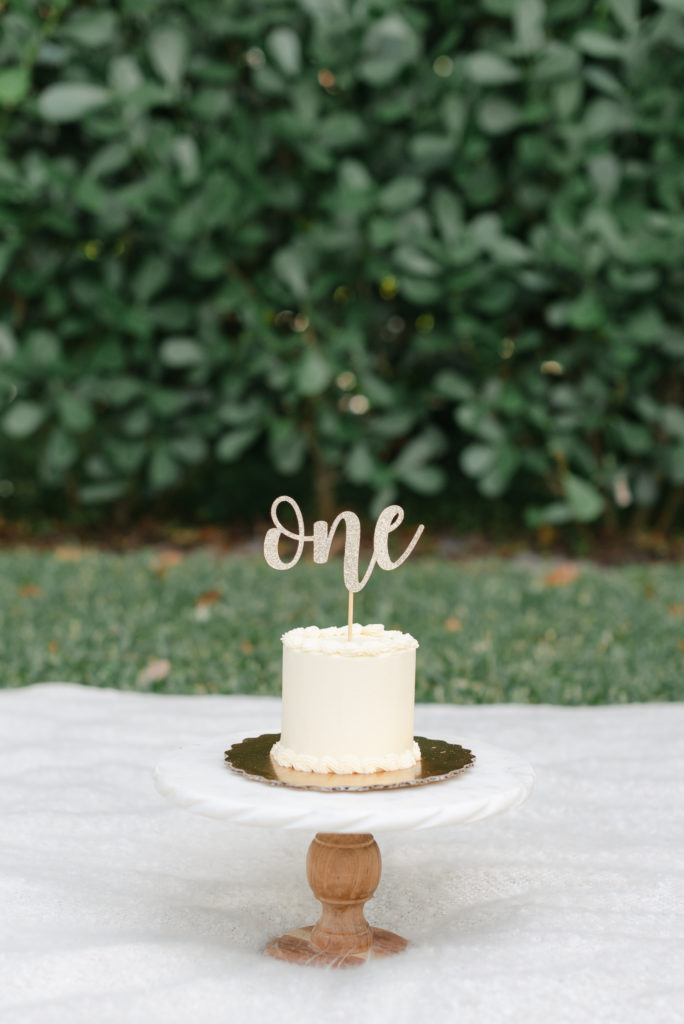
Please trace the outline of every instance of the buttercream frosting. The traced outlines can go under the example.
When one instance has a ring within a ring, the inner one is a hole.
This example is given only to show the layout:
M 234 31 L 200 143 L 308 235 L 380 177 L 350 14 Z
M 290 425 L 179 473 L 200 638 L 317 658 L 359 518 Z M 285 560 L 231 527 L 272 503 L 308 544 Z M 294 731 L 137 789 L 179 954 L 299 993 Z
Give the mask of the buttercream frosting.
M 420 748 L 415 740 L 410 748 L 399 754 L 391 753 L 376 757 L 360 757 L 352 754 L 335 757 L 329 755 L 318 757 L 307 754 L 301 754 L 284 746 L 279 740 L 271 749 L 271 755 L 279 765 L 303 772 L 342 774 L 360 773 L 365 774 L 389 771 L 396 771 L 413 767 L 421 758 Z
M 284 646 L 297 651 L 349 657 L 375 657 L 405 650 L 416 649 L 419 645 L 417 640 L 409 634 L 396 630 L 386 630 L 383 624 L 372 624 L 362 625 L 355 622 L 352 627 L 352 639 L 348 639 L 348 626 L 322 628 L 315 626 L 299 627 L 286 632 L 281 638 Z

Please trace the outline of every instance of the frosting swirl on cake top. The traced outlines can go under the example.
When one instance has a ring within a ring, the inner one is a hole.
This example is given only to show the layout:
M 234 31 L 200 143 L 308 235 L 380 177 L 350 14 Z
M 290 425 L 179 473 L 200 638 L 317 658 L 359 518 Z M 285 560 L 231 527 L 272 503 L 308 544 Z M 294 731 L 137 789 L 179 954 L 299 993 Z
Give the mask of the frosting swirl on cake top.
M 286 632 L 281 638 L 284 646 L 297 651 L 351 657 L 374 657 L 417 648 L 419 644 L 410 634 L 395 630 L 386 630 L 382 624 L 372 624 L 362 625 L 355 622 L 352 627 L 352 640 L 347 639 L 348 631 L 346 626 L 320 628 L 316 626 L 299 627 Z

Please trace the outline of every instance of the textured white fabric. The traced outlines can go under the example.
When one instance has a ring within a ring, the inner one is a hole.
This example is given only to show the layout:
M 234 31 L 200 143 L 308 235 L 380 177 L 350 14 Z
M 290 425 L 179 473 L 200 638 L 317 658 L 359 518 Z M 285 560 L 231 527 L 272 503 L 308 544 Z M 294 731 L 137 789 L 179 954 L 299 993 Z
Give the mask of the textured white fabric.
M 3 1024 L 226 1024 L 275 1020 L 279 1024 L 412 1023 L 466 1019 L 474 1024 L 633 1024 L 681 1024 L 684 1009 L 684 704 L 581 708 L 506 706 L 419 706 L 416 731 L 437 737 L 447 724 L 529 758 L 538 774 L 535 792 L 522 809 L 463 827 L 379 834 L 384 877 L 366 912 L 371 923 L 398 931 L 413 942 L 406 954 L 342 972 L 297 968 L 259 955 L 267 940 L 291 927 L 315 921 L 318 907 L 305 881 L 304 862 L 310 836 L 300 833 L 229 825 L 185 812 L 162 800 L 152 784 L 152 767 L 171 748 L 259 721 L 265 731 L 278 731 L 279 705 L 274 699 L 237 697 L 167 697 L 49 684 L 0 692 L 0 1018 Z

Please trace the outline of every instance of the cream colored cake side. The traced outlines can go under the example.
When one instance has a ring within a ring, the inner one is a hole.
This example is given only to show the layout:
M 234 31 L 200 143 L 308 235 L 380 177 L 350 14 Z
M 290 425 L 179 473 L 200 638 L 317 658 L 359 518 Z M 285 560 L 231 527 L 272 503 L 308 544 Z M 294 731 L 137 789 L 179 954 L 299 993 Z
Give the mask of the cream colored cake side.
M 368 773 L 410 768 L 420 759 L 420 751 L 414 741 L 415 653 L 416 641 L 407 634 L 391 634 L 380 627 L 357 627 L 356 649 L 347 654 L 327 653 L 325 649 L 337 647 L 336 634 L 329 631 L 309 639 L 307 646 L 315 647 L 318 642 L 323 650 L 308 650 L 290 646 L 284 637 L 281 739 L 271 753 L 282 766 L 319 773 Z M 368 636 L 358 631 L 372 628 L 376 631 Z

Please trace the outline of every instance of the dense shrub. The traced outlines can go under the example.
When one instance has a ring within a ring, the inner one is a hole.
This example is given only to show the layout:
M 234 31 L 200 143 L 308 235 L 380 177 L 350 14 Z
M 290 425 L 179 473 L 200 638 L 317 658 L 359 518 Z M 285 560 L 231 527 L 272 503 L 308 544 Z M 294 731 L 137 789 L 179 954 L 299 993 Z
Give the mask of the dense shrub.
M 153 497 L 213 482 L 220 464 L 249 460 L 283 475 L 313 472 L 320 508 L 328 513 L 338 483 L 358 485 L 380 506 L 404 487 L 432 496 L 464 472 L 487 498 L 524 493 L 529 524 L 589 521 L 632 507 L 643 522 L 671 523 L 684 482 L 684 2 L 623 0 L 485 0 L 477 3 L 326 0 L 50 2 L 5 3 L 0 31 L 0 297 L 0 383 L 3 403 L 0 488 L 20 506 L 34 488 L 65 494 L 67 502 L 134 510 Z

